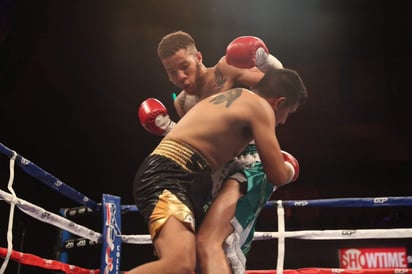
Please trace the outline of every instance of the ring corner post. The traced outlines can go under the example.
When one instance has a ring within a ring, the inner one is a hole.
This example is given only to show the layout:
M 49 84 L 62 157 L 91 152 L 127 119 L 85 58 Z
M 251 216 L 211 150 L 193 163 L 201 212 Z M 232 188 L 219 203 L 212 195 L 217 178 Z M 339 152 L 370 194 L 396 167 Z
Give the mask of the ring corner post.
M 120 197 L 112 195 L 107 194 L 103 194 L 102 201 L 103 224 L 102 239 L 101 264 L 100 269 L 100 273 L 109 274 L 115 274 L 119 273 L 120 269 L 121 245 L 122 241 L 121 236 L 121 210 Z

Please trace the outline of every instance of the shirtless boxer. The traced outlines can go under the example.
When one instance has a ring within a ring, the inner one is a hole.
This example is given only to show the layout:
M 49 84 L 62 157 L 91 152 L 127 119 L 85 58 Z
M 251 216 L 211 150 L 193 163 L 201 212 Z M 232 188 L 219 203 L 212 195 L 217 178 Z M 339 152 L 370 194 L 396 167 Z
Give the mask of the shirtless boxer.
M 224 273 L 223 268 L 229 273 L 229 269 L 222 246 L 223 241 L 236 228 L 236 234 L 226 241 L 231 244 L 226 245 L 226 252 L 231 260 L 232 267 L 242 273 L 245 266 L 246 257 L 253 239 L 255 221 L 261 209 L 270 197 L 274 188 L 272 184 L 268 183 L 260 163 L 255 146 L 251 144 L 238 159 L 237 163 L 229 165 L 220 172 L 214 174 L 214 189 L 212 193 L 216 193 L 224 179 L 235 167 L 239 170 L 245 168 L 244 172 L 234 175 L 228 181 L 219 196 L 219 202 L 212 206 L 213 210 L 213 217 L 208 213 L 206 225 L 202 225 L 198 235 L 199 266 L 203 273 Z M 234 86 L 251 86 L 257 82 L 270 67 L 281 68 L 282 64 L 274 57 L 268 53 L 267 49 L 262 40 L 255 37 L 248 36 L 236 38 L 228 47 L 226 57 L 222 57 L 214 67 L 207 68 L 203 65 L 201 53 L 197 49 L 194 41 L 189 34 L 179 31 L 165 36 L 159 44 L 158 54 L 168 74 L 170 81 L 183 89 L 175 101 L 176 110 L 181 117 L 200 99 L 209 94 L 218 92 Z M 164 135 L 174 124 L 167 115 L 167 111 L 161 103 L 153 99 L 149 99 L 144 102 L 146 111 L 151 111 L 149 116 L 156 119 L 156 124 L 146 123 L 147 113 L 142 114 L 141 121 L 149 131 L 157 135 Z M 240 200 L 236 210 L 237 216 L 233 218 L 237 200 L 246 193 L 246 195 Z M 240 191 L 238 182 L 247 182 L 248 186 L 244 186 L 242 191 Z M 293 157 L 284 152 L 284 157 Z M 236 267 L 236 260 L 241 262 Z M 228 65 L 227 58 L 229 62 L 235 66 Z
M 213 175 L 214 179 L 213 193 L 216 194 L 222 183 L 234 169 L 240 170 L 247 167 L 248 173 L 234 174 L 234 180 L 228 180 L 221 194 L 219 203 L 215 203 L 213 217 L 208 215 L 210 227 L 205 225 L 199 231 L 198 238 L 199 264 L 204 273 L 213 272 L 223 273 L 222 268 L 228 269 L 222 243 L 231 232 L 236 228 L 236 235 L 227 240 L 226 251 L 233 268 L 237 269 L 242 273 L 250 246 L 253 239 L 255 221 L 261 209 L 274 190 L 272 184 L 268 183 L 260 163 L 255 147 L 252 143 L 243 153 L 236 163 L 232 163 Z M 234 86 L 251 86 L 257 82 L 269 68 L 283 68 L 282 64 L 274 57 L 268 53 L 267 48 L 259 38 L 248 36 L 236 38 L 227 48 L 227 56 L 221 58 L 215 66 L 207 69 L 202 62 L 202 54 L 197 50 L 194 39 L 185 32 L 179 31 L 166 35 L 159 44 L 158 54 L 165 68 L 171 82 L 183 89 L 175 101 L 175 105 L 178 115 L 182 116 L 200 99 L 209 94 L 218 92 Z M 147 109 L 152 109 L 150 117 L 158 115 L 156 119 L 157 126 L 146 122 L 146 128 L 155 135 L 164 135 L 174 124 L 167 115 L 167 111 L 161 103 L 152 99 L 143 102 Z M 240 191 L 238 182 L 245 182 L 246 180 L 249 186 Z M 236 202 L 246 193 L 247 194 L 236 207 Z M 225 210 L 223 216 L 216 210 Z M 146 118 L 145 114 L 141 120 L 143 125 Z M 235 208 L 237 213 L 237 217 L 233 219 Z M 244 218 L 248 216 L 246 221 L 238 221 Z M 261 193 L 261 189 L 266 189 L 265 193 Z M 284 157 L 288 157 L 288 153 L 284 153 Z M 229 61 L 234 66 L 228 65 Z M 231 209 L 230 214 L 226 209 Z M 215 266 L 219 267 L 215 272 Z M 250 175 L 253 180 L 248 179 Z
M 137 206 L 147 222 L 156 252 L 160 260 L 141 265 L 128 273 L 193 273 L 196 263 L 195 227 L 202 221 L 203 207 L 209 198 L 211 187 L 210 175 L 241 153 L 253 139 L 269 181 L 274 185 L 280 186 L 290 182 L 297 172 L 295 162 L 283 157 L 275 132 L 276 125 L 283 124 L 289 115 L 294 112 L 307 98 L 306 90 L 298 74 L 294 71 L 286 69 L 269 70 L 252 91 L 239 88 L 229 90 L 204 99 L 195 105 L 175 126 L 145 160 L 137 172 L 134 183 L 134 195 Z

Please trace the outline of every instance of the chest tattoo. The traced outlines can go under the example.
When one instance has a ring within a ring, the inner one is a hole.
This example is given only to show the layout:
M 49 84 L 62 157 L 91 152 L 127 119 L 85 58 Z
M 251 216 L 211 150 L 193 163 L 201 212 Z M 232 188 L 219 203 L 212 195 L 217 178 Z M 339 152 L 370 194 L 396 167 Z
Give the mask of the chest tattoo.
M 185 104 L 187 99 L 187 96 L 185 92 L 183 95 L 183 96 L 178 102 L 180 109 L 185 113 L 187 112 Z

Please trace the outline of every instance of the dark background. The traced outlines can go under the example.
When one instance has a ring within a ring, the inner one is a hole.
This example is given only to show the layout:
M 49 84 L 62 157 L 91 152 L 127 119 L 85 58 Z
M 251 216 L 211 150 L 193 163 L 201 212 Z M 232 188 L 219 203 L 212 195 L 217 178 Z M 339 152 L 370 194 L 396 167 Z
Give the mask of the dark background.
M 182 30 L 189 32 L 195 39 L 207 66 L 213 66 L 225 52 L 226 45 L 239 35 L 254 35 L 263 39 L 272 53 L 287 67 L 298 71 L 306 84 L 310 97 L 309 101 L 278 130 L 278 137 L 283 149 L 295 155 L 302 167 L 299 181 L 274 193 L 273 199 L 307 199 L 349 197 L 412 196 L 411 96 L 412 26 L 407 1 L 323 0 L 192 1 L 188 0 L 55 1 L 37 0 L 0 0 L 0 142 L 92 199 L 99 202 L 103 193 L 122 196 L 122 204 L 134 204 L 131 190 L 134 174 L 142 160 L 161 139 L 146 132 L 138 123 L 137 110 L 140 103 L 148 97 L 158 98 L 166 105 L 172 118 L 178 120 L 172 102 L 172 93 L 180 91 L 170 83 L 156 54 L 157 43 L 168 32 Z M 314 209 L 288 210 L 287 225 L 291 229 L 342 227 L 412 227 L 410 209 L 390 208 L 382 211 L 353 209 L 338 210 Z M 338 267 L 336 248 L 348 246 L 407 246 L 411 255 L 412 244 L 406 240 L 355 241 L 309 241 L 291 242 L 286 255 L 286 269 L 313 266 Z M 17 211 L 14 226 L 14 249 L 50 258 L 54 257 L 57 232 L 48 225 L 37 222 Z M 56 213 L 59 208 L 79 205 L 52 191 L 17 168 L 14 187 L 18 196 Z M 276 242 L 255 243 L 249 259 L 249 269 L 273 269 L 276 264 Z M 151 246 L 139 247 L 125 245 L 122 257 L 122 268 L 126 269 L 151 259 Z M 139 215 L 129 213 L 123 220 L 123 234 L 139 234 L 147 231 Z M 73 260 L 83 267 L 98 267 L 99 251 L 79 251 Z M 258 230 L 276 230 L 275 212 L 269 208 L 259 217 Z M 1 190 L 7 190 L 8 158 L 0 155 Z M 0 246 L 6 246 L 6 221 L 1 221 Z M 7 220 L 8 204 L 0 206 L 1 219 Z M 100 230 L 99 220 L 90 218 L 89 224 Z M 12 261 L 9 270 L 12 274 L 16 266 Z

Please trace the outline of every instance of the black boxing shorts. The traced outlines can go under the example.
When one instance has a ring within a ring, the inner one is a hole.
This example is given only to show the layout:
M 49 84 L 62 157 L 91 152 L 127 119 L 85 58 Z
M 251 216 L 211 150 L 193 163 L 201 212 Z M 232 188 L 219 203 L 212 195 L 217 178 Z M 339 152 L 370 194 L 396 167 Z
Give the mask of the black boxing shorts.
M 161 140 L 161 142 L 148 157 L 146 157 L 136 174 L 133 187 L 135 203 L 139 211 L 144 217 L 148 225 L 150 234 L 153 240 L 169 217 L 173 216 L 183 223 L 186 227 L 194 232 L 197 226 L 200 225 L 205 213 L 204 206 L 211 197 L 211 170 L 210 166 L 203 157 L 192 148 L 186 144 L 171 139 Z

